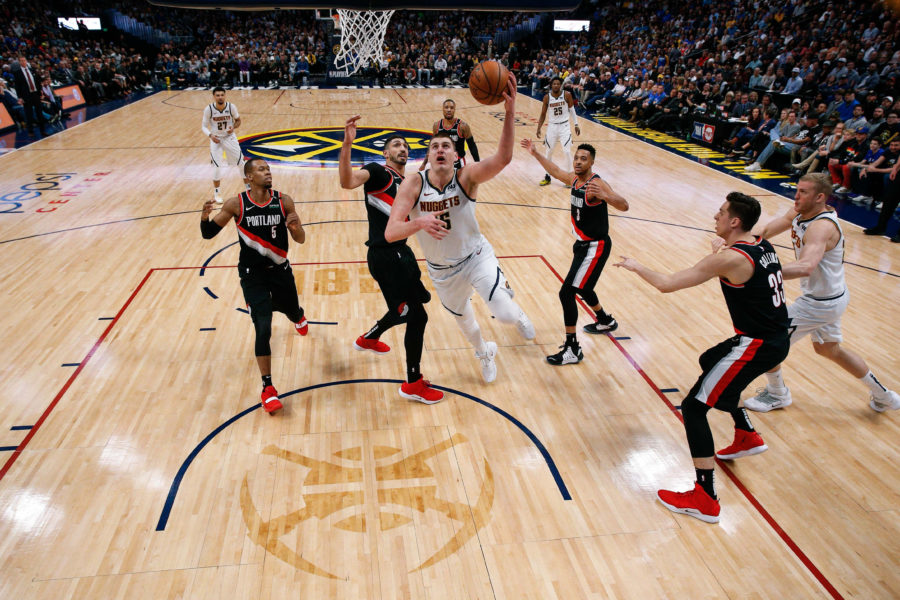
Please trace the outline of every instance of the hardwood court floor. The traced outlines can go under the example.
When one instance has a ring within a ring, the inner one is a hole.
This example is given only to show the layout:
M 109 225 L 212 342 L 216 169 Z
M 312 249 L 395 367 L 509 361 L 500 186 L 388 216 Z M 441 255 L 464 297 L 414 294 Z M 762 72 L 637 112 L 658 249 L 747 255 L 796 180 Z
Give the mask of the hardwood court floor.
M 365 217 L 361 191 L 342 191 L 335 170 L 274 167 L 275 187 L 295 197 L 309 241 L 290 250 L 302 303 L 314 324 L 304 339 L 277 315 L 272 339 L 274 380 L 284 397 L 285 410 L 273 418 L 256 409 L 260 385 L 252 351 L 253 335 L 235 272 L 237 249 L 233 227 L 204 242 L 197 224 L 203 200 L 209 197 L 208 147 L 198 127 L 207 91 L 156 95 L 1 158 L 3 194 L 17 193 L 21 212 L 0 213 L 0 365 L 0 447 L 0 598 L 347 598 L 560 598 L 894 598 L 900 595 L 900 450 L 900 415 L 871 412 L 864 387 L 802 344 L 791 352 L 785 372 L 796 402 L 786 410 L 752 417 L 771 450 L 717 470 L 723 520 L 717 527 L 671 513 L 654 500 L 658 487 L 686 488 L 694 478 L 681 424 L 673 410 L 698 375 L 697 356 L 731 331 L 717 283 L 663 297 L 632 274 L 607 266 L 597 288 L 603 303 L 621 324 L 613 337 L 580 335 L 586 361 L 557 369 L 543 361 L 563 340 L 557 289 L 572 257 L 565 186 L 537 187 L 543 172 L 519 148 L 509 168 L 479 190 L 478 216 L 520 303 L 537 326 L 533 343 L 491 320 L 479 298 L 473 301 L 486 338 L 499 343 L 498 379 L 486 386 L 472 351 L 439 301 L 430 302 L 422 370 L 448 393 L 445 401 L 432 407 L 405 401 L 395 393 L 403 374 L 402 327 L 384 336 L 394 350 L 385 356 L 354 352 L 352 343 L 385 309 L 365 266 Z M 666 271 L 690 265 L 707 253 L 714 213 L 730 189 L 759 195 L 767 219 L 789 207 L 784 198 L 583 120 L 581 139 L 598 147 L 597 171 L 632 203 L 629 213 L 611 218 L 614 257 L 624 253 Z M 465 90 L 230 91 L 245 120 L 240 135 L 297 128 L 340 127 L 350 114 L 362 113 L 361 126 L 428 130 L 450 92 L 485 156 L 494 151 L 501 126 L 498 107 L 478 107 Z M 847 278 L 853 299 L 843 321 L 847 346 L 861 352 L 886 385 L 899 388 L 895 312 L 900 300 L 900 248 L 847 224 Z M 533 135 L 539 102 L 519 96 L 516 138 Z M 732 441 L 731 420 L 717 412 L 712 420 L 718 448 Z M 223 176 L 226 193 L 239 191 L 234 171 Z M 787 235 L 775 239 L 783 260 L 790 260 Z

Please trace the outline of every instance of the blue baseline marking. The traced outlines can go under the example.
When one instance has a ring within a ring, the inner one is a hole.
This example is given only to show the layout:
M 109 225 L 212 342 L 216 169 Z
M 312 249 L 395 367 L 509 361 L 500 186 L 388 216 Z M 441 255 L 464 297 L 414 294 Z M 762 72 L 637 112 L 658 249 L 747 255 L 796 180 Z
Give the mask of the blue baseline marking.
M 215 293 L 210 290 L 210 288 L 205 286 L 203 289 L 204 289 L 204 291 L 214 299 L 217 299 L 218 297 Z
M 19 426 L 12 426 L 10 429 L 14 431 L 19 430 L 28 430 L 32 429 L 33 425 L 23 425 Z
M 64 367 L 77 367 L 82 363 L 65 363 L 60 366 Z
M 614 335 L 614 339 L 619 340 L 629 340 L 632 338 L 627 336 L 622 336 L 616 337 Z
M 260 408 L 261 404 L 255 404 L 232 417 L 212 431 L 195 447 L 182 464 L 175 476 L 156 527 L 156 531 L 164 531 L 166 527 L 177 493 L 183 478 L 194 459 L 213 438 L 233 423 L 248 414 Z M 571 496 L 552 458 L 547 450 L 537 437 L 522 423 L 505 411 L 488 402 L 466 393 L 442 386 L 433 385 L 432 387 L 467 398 L 496 412 L 517 426 L 535 445 L 541 453 L 547 464 L 564 500 L 571 500 Z M 387 379 L 356 379 L 316 384 L 278 395 L 283 398 L 306 391 L 339 385 L 363 383 L 390 383 L 401 384 L 403 380 Z
M 198 330 L 203 331 L 214 331 L 217 329 L 214 327 L 209 327 L 207 328 L 201 328 Z
M 247 314 L 249 314 L 249 310 L 248 310 L 244 308 L 236 308 L 237 311 Z
M 2 446 L 1 448 L 0 446 L 0 451 L 14 451 L 19 447 L 17 446 Z
M 97 319 L 101 321 L 109 321 L 114 319 L 114 317 L 101 317 Z
M 664 388 L 666 389 L 661 389 L 660 392 L 665 393 L 675 393 L 679 391 L 678 388 Z
M 199 276 L 204 276 L 206 268 L 213 259 L 219 254 L 229 248 L 239 243 L 236 241 L 225 246 L 214 253 L 204 262 L 199 272 Z M 206 287 L 207 293 L 211 293 Z

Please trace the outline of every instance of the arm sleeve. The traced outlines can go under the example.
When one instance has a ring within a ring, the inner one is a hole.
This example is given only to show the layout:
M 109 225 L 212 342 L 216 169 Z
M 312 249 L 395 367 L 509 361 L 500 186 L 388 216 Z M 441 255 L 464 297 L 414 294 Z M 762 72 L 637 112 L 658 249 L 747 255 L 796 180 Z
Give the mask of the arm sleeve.
M 202 119 L 201 124 L 201 128 L 204 133 L 208 138 L 211 132 L 209 126 L 208 126 L 210 114 L 210 109 L 208 105 L 204 110 Z
M 222 227 L 213 221 L 211 220 L 201 220 L 201 231 L 203 239 L 210 239 L 214 237 L 222 230 Z
M 574 126 L 578 126 L 578 121 L 574 104 L 572 105 L 574 106 L 569 107 L 569 113 L 572 120 Z
M 476 162 L 480 161 L 478 150 L 473 137 L 471 136 L 466 139 L 466 144 L 473 158 Z

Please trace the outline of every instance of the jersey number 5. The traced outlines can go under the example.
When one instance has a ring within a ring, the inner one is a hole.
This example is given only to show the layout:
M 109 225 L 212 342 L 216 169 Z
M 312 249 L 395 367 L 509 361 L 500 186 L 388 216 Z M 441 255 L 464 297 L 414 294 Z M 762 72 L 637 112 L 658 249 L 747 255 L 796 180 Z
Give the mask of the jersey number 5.
M 438 215 L 438 218 L 444 222 L 447 230 L 451 230 L 451 224 L 449 212 L 443 212 Z
M 778 307 L 785 303 L 785 296 L 783 288 L 783 282 L 782 271 L 775 273 L 769 274 L 768 279 L 769 284 L 773 291 L 772 301 L 774 306 Z
M 272 226 L 271 233 L 272 239 L 276 239 L 277 232 L 276 231 L 276 226 Z

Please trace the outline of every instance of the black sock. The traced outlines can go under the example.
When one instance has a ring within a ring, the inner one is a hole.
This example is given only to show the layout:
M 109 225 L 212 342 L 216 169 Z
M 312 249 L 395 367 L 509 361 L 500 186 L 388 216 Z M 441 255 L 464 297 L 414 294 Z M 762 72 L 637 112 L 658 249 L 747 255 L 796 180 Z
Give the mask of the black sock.
M 392 311 L 388 311 L 364 336 L 365 339 L 379 339 L 386 331 L 395 326 L 406 321 L 406 318 L 398 315 Z
M 422 377 L 419 365 L 413 366 L 407 366 L 407 383 L 413 383 L 417 381 Z
M 731 413 L 735 424 L 735 429 L 743 430 L 749 432 L 753 432 L 754 428 L 749 420 L 749 416 L 744 408 L 737 408 Z
M 566 333 L 566 338 L 565 345 L 572 347 L 577 347 L 578 343 L 576 333 Z
M 610 314 L 606 313 L 604 309 L 601 308 L 599 311 L 594 311 L 598 322 L 604 325 L 608 325 L 612 322 L 613 318 Z
M 707 494 L 714 499 L 717 499 L 714 487 L 714 469 L 703 469 L 695 468 L 697 481 Z
M 273 385 L 272 383 L 272 379 L 271 375 L 263 375 L 262 378 L 262 382 L 263 388 Z

